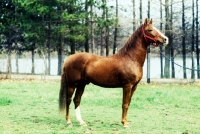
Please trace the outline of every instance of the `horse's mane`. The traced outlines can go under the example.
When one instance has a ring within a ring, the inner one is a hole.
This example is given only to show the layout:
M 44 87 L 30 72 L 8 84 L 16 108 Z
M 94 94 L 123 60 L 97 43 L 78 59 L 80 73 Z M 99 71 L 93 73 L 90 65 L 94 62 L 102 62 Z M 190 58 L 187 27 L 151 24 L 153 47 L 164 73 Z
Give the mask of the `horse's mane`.
M 117 53 L 120 55 L 126 54 L 127 52 L 130 48 L 134 48 L 137 43 L 137 41 L 136 43 L 138 36 L 139 38 L 139 34 L 141 31 L 142 26 L 141 26 L 130 36 L 122 47 L 122 48 L 119 49 Z

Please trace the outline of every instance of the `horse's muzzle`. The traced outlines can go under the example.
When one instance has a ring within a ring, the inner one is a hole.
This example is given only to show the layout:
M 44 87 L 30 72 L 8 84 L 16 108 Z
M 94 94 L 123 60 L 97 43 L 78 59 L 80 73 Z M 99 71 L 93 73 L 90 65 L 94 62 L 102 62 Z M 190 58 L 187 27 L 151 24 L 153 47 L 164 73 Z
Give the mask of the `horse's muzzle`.
M 163 42 L 163 46 L 166 46 L 169 42 L 169 41 L 168 37 L 165 37 Z

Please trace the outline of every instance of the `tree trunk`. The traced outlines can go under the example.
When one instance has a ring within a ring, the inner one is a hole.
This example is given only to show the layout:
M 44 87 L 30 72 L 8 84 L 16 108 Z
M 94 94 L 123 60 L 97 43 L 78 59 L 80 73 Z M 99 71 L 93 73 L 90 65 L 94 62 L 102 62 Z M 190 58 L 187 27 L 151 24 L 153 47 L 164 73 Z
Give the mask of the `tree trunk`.
M 113 50 L 113 54 L 115 54 L 117 50 L 117 41 L 118 27 L 118 0 L 116 0 L 116 20 L 115 25 L 114 38 Z
M 88 33 L 89 21 L 88 23 L 89 20 L 87 15 L 85 21 L 85 26 L 87 29 L 85 36 L 85 52 L 89 52 L 89 35 L 88 37 L 89 31 Z M 88 0 L 85 0 L 85 12 L 88 13 Z
M 95 50 L 94 37 L 94 26 L 93 13 L 93 4 L 94 4 L 93 0 L 92 0 L 90 4 L 92 4 L 90 6 L 90 10 L 91 24 L 91 28 L 90 26 L 91 34 L 91 49 L 92 53 L 96 53 L 94 52 Z
M 35 43 L 32 44 L 31 54 L 32 56 L 31 55 L 32 61 L 32 65 L 31 74 L 35 74 L 35 60 L 34 62 L 35 55 L 35 51 L 34 53 L 35 49 Z
M 174 59 L 174 49 L 172 43 L 173 45 L 173 37 L 172 30 L 173 26 L 172 28 L 173 24 L 173 21 L 172 23 L 173 17 L 173 8 L 172 3 L 173 5 L 173 0 L 171 0 L 171 11 L 170 15 L 171 13 L 170 18 L 170 32 L 171 30 L 170 35 L 169 43 L 171 47 L 170 53 L 171 51 L 171 61 L 172 59 L 171 66 L 172 74 L 172 78 L 175 78 L 175 74 Z
M 71 46 L 70 44 L 71 48 L 71 54 L 75 54 L 75 43 L 73 39 L 70 39 L 70 42 Z M 72 32 L 69 33 L 72 34 L 73 34 L 73 30 Z
M 135 0 L 132 0 L 133 4 L 133 33 L 136 29 L 136 16 L 135 11 L 136 13 L 135 6 Z
M 170 20 L 169 11 L 169 0 L 165 0 L 165 9 L 166 17 L 165 32 L 166 36 L 170 37 L 169 36 L 169 18 Z M 164 73 L 164 77 L 166 78 L 170 78 L 170 61 L 169 61 L 165 59 Z M 168 57 L 170 57 L 170 50 L 171 44 L 168 44 L 165 48 L 165 55 Z
M 101 31 L 101 56 L 104 56 L 105 40 L 105 28 L 104 24 L 102 24 Z M 105 21 L 106 9 L 106 0 L 102 0 L 103 4 L 102 8 L 103 6 L 102 20 L 103 21 Z
M 142 9 L 142 0 L 140 0 L 140 8 L 139 6 L 140 12 L 140 24 L 144 23 L 143 22 L 142 17 L 142 12 L 143 14 Z
M 185 36 L 185 9 L 184 0 L 182 0 L 182 29 L 183 33 L 182 40 L 182 48 L 183 62 L 183 78 L 186 79 L 187 78 L 186 71 L 185 66 L 186 68 L 186 51 Z
M 7 72 L 6 76 L 7 80 L 9 78 L 11 78 L 11 45 L 12 45 L 9 41 L 8 46 L 8 55 L 7 68 Z
M 57 53 L 58 51 L 58 73 L 56 74 L 61 75 L 62 71 L 62 67 L 64 59 L 63 57 L 64 53 L 64 44 L 62 40 L 63 40 L 62 33 L 60 33 L 58 39 L 58 48 Z M 62 13 L 63 8 L 61 5 L 60 9 L 60 13 Z M 62 18 L 60 15 L 60 24 L 62 24 Z
M 160 0 L 160 19 L 161 17 L 160 29 L 162 32 L 162 26 L 163 22 L 162 17 L 162 0 Z M 161 76 L 159 77 L 163 78 L 163 57 L 161 53 L 160 55 L 160 62 L 161 68 L 160 66 L 161 69 L 161 73 L 160 71 Z M 160 52 L 164 52 L 163 51 L 162 45 L 159 46 Z
M 110 31 L 109 26 L 106 22 L 106 35 L 105 39 L 106 51 L 106 56 L 109 56 L 109 33 Z M 108 9 L 106 6 L 106 20 L 108 20 Z
M 51 65 L 51 53 L 50 55 L 51 49 L 50 51 L 51 47 L 51 22 L 50 15 L 49 13 L 49 17 L 48 30 L 48 40 L 47 44 L 48 54 L 48 62 L 47 75 L 50 75 Z
M 16 74 L 19 74 L 19 61 L 18 63 L 19 59 L 19 54 L 20 53 L 16 52 Z
M 150 83 L 150 44 L 147 49 L 147 83 Z M 150 18 L 150 1 L 148 1 L 148 9 L 147 14 L 149 20 Z
M 196 49 L 197 63 L 197 69 L 200 70 L 200 64 L 199 59 L 200 61 L 199 56 L 199 32 L 198 27 L 199 29 L 198 24 L 199 24 L 198 17 L 198 0 L 196 0 Z M 200 71 L 197 71 L 197 78 L 200 78 Z
M 63 57 L 64 53 L 64 44 L 62 40 L 62 36 L 60 35 L 59 39 L 59 43 L 58 47 L 59 45 L 58 50 L 58 75 L 61 75 L 62 71 L 63 61 L 64 63 L 64 57 L 63 59 L 64 55 Z
M 190 49 L 192 49 L 191 53 L 192 57 L 191 56 L 192 60 L 192 69 L 195 69 L 194 68 L 194 31 L 195 33 L 194 29 L 195 25 L 194 27 L 195 20 L 194 11 L 194 0 L 192 0 L 192 48 Z M 195 74 L 194 70 L 192 70 L 191 73 L 191 79 L 194 79 L 195 78 Z
M 16 74 L 20 73 L 19 72 L 19 66 L 18 62 L 19 56 L 19 52 L 17 44 L 17 40 L 15 38 L 15 45 L 16 59 Z

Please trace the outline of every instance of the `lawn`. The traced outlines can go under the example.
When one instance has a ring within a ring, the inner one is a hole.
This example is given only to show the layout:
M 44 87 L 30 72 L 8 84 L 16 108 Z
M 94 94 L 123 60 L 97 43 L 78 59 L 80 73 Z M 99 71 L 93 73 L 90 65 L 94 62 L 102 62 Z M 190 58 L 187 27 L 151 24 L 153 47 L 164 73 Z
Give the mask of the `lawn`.
M 141 133 L 148 134 L 180 134 L 184 133 L 195 134 L 200 134 L 200 84 L 179 84 L 175 85 L 169 84 L 140 84 L 133 97 L 131 105 L 128 114 L 128 118 L 130 125 L 130 127 L 126 129 L 123 128 L 121 122 L 121 112 L 122 90 L 119 88 L 116 89 L 112 88 L 111 89 L 98 87 L 91 84 L 87 86 L 84 94 L 82 98 L 81 107 L 82 116 L 88 126 L 81 128 L 75 118 L 74 104 L 71 104 L 71 119 L 73 123 L 73 127 L 66 127 L 65 114 L 60 114 L 58 108 L 58 98 L 60 83 L 58 82 L 46 81 L 48 82 L 40 81 L 20 81 L 0 80 L 0 133 L 10 134 L 33 133 L 31 134 L 39 133 L 43 134 L 60 133 L 80 134 L 84 133 L 89 134 L 128 134 L 132 133 L 141 134 Z

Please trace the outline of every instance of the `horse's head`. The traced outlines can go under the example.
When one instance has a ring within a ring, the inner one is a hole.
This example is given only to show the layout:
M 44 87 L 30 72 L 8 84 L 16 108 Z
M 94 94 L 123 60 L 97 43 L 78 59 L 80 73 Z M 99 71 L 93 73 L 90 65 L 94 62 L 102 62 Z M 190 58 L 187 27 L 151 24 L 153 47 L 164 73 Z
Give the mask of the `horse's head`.
M 153 43 L 154 46 L 158 46 L 159 44 L 163 44 L 165 47 L 168 43 L 168 37 L 167 37 L 156 28 L 152 25 L 152 18 L 149 23 L 147 19 L 146 18 L 142 27 L 142 32 L 146 42 L 149 43 Z

